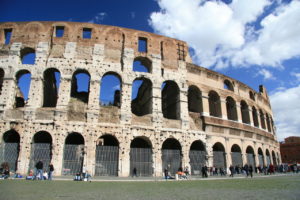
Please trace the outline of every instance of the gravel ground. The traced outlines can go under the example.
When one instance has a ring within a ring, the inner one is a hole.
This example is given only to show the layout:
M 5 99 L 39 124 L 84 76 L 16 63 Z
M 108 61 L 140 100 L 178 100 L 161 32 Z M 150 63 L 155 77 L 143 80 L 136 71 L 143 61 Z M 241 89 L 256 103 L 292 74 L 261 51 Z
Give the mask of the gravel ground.
M 287 175 L 283 176 L 275 176 L 251 178 L 236 178 L 216 179 L 208 181 L 201 180 L 185 181 L 119 181 L 108 181 L 102 182 L 98 181 L 88 182 L 62 181 L 36 181 L 14 180 L 0 180 L 0 200 L 45 200 L 74 199 L 121 200 L 174 200 L 185 199 L 190 200 L 197 199 L 228 199 L 233 200 L 237 199 L 241 200 L 248 199 L 258 199 L 262 200 L 269 199 L 287 199 L 291 200 L 296 199 L 300 199 L 300 175 Z

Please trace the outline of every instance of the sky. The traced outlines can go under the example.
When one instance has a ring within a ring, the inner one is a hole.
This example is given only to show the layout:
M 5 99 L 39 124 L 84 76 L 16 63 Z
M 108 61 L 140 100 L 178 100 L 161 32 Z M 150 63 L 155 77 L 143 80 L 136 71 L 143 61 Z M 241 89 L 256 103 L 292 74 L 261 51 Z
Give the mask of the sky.
M 11 21 L 65 21 L 86 22 L 124 27 L 155 33 L 186 41 L 190 47 L 190 51 L 194 63 L 221 73 L 245 83 L 257 91 L 260 84 L 265 85 L 270 98 L 277 130 L 277 136 L 280 141 L 289 136 L 300 136 L 300 47 L 300 0 L 182 0 L 149 0 L 145 1 L 137 0 L 49 0 L 0 0 L 1 13 L 0 22 Z

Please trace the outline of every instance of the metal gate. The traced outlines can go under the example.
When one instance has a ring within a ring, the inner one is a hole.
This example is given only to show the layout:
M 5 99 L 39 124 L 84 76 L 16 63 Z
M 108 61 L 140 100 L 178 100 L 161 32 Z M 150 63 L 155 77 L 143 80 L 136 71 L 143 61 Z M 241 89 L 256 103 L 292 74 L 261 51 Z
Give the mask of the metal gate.
M 232 164 L 234 166 L 238 166 L 242 167 L 243 166 L 242 155 L 240 152 L 231 152 Z
M 226 167 L 225 158 L 225 153 L 222 151 L 213 151 L 213 159 L 214 167 L 219 168 L 224 168 Z
M 264 166 L 263 155 L 258 154 L 260 155 L 258 155 L 259 164 L 262 168 Z
M 133 169 L 136 168 L 137 175 L 140 176 L 152 176 L 153 174 L 153 170 L 152 153 L 152 149 L 150 148 L 131 148 L 130 153 L 130 172 L 132 176 L 133 174 Z
M 266 158 L 267 165 L 268 167 L 271 163 L 271 160 L 269 155 L 267 155 Z
M 17 168 L 17 164 L 19 153 L 19 143 L 2 143 L 4 144 L 0 144 L 0 164 L 4 162 L 7 162 L 9 165 L 10 171 L 15 172 Z
M 206 158 L 205 160 L 206 152 L 204 151 L 194 150 L 190 150 L 189 154 L 191 170 L 191 174 L 194 175 L 199 175 L 203 166 L 206 165 Z
M 51 144 L 49 143 L 33 143 L 31 147 L 31 155 L 29 167 L 29 170 L 34 169 L 36 164 L 38 161 L 42 161 L 43 163 L 43 170 L 48 170 L 48 167 L 51 161 L 51 155 L 52 157 L 51 150 Z
M 118 176 L 118 169 L 119 151 L 119 147 L 117 146 L 96 146 L 96 158 L 95 175 L 98 176 Z
M 250 153 L 247 153 L 247 163 L 249 166 L 252 165 L 252 167 L 255 167 L 255 163 L 254 154 Z
M 64 149 L 64 158 L 62 171 L 62 175 L 74 175 L 77 173 L 81 173 L 82 169 L 84 154 L 83 156 L 84 150 L 83 152 L 84 146 L 85 145 L 79 145 L 65 144 Z
M 181 166 L 181 151 L 179 150 L 167 149 L 163 149 L 162 152 L 162 169 L 164 170 L 166 167 L 168 170 L 170 174 L 175 175 L 177 171 Z

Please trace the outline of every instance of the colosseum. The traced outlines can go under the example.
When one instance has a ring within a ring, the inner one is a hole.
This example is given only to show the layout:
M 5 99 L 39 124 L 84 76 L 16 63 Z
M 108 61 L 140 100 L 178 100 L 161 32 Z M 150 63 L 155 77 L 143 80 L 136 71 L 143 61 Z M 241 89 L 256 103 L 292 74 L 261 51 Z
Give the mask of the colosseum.
M 134 167 L 139 176 L 162 176 L 165 167 L 173 174 L 181 167 L 189 167 L 192 175 L 200 175 L 202 165 L 227 168 L 231 165 L 241 166 L 247 163 L 255 166 L 272 164 L 276 165 L 281 162 L 280 152 L 274 125 L 272 111 L 266 88 L 260 85 L 258 92 L 239 81 L 192 63 L 186 42 L 156 34 L 124 28 L 87 23 L 65 22 L 10 22 L 0 23 L 0 162 L 9 162 L 10 170 L 25 174 L 34 167 L 37 161 L 42 160 L 46 171 L 50 162 L 54 165 L 56 176 L 73 175 L 84 168 L 94 176 L 113 176 L 126 177 L 132 175 Z

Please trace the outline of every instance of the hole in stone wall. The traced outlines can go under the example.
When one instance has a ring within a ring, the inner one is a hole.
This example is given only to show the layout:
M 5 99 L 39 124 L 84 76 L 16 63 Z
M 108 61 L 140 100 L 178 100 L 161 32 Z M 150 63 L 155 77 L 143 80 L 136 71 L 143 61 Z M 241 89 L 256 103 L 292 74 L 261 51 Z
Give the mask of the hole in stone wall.
M 147 58 L 143 57 L 138 57 L 134 59 L 133 67 L 133 71 L 140 72 L 146 72 L 151 73 L 152 69 L 152 65 L 151 61 Z
M 205 146 L 202 141 L 198 140 L 196 141 L 194 141 L 191 146 L 190 149 L 191 150 L 205 151 Z
M 100 99 L 100 105 L 103 106 L 115 106 L 120 107 L 121 105 L 121 101 L 120 97 L 121 91 L 121 81 L 120 76 L 114 73 L 108 73 L 104 75 L 101 80 Z
M 253 105 L 252 109 L 252 113 L 254 125 L 255 127 L 259 127 L 258 116 L 258 114 L 256 109 Z
M 201 113 L 202 111 L 202 94 L 198 87 L 194 86 L 190 86 L 188 90 L 188 110 L 191 112 Z
M 92 29 L 90 28 L 83 28 L 82 37 L 84 39 L 91 39 L 92 35 Z
M 65 142 L 65 144 L 78 144 L 76 145 L 84 144 L 84 139 L 82 135 L 78 133 L 72 132 L 74 133 L 69 134 L 66 139 Z
M 163 116 L 168 119 L 180 119 L 180 93 L 178 85 L 173 81 L 165 81 L 162 85 L 162 108 Z
M 235 100 L 231 97 L 227 97 L 226 100 L 227 117 L 230 121 L 231 120 L 237 121 L 237 113 L 236 104 Z
M 10 42 L 12 34 L 12 29 L 4 29 L 4 35 L 5 41 L 5 45 L 8 45 Z
M 34 143 L 48 143 L 52 144 L 52 138 L 50 134 L 48 132 L 44 131 L 39 131 L 41 132 L 38 132 L 34 135 L 33 140 Z
M 241 152 L 241 148 L 236 144 L 234 144 L 231 148 L 231 152 Z
M 90 76 L 88 72 L 84 70 L 77 70 L 73 75 L 72 80 L 71 93 L 71 97 L 74 98 L 75 98 L 85 103 L 88 103 L 89 93 L 90 80 Z
M 58 96 L 58 91 L 60 83 L 60 73 L 57 69 L 51 68 L 49 69 L 47 69 L 44 73 L 44 80 L 43 85 L 44 83 L 44 96 L 43 107 L 56 107 Z
M 1 96 L 2 91 L 4 76 L 5 74 L 3 69 L 1 67 L 0 69 L 0 94 Z
M 253 100 L 254 102 L 255 100 L 254 93 L 251 91 L 249 91 L 249 98 Z
M 146 139 L 139 137 L 137 138 L 136 138 L 133 140 L 132 141 L 130 147 L 131 148 L 152 148 L 152 146 L 149 140 L 148 142 Z
M 229 80 L 225 80 L 224 83 L 224 89 L 231 90 L 229 91 L 234 91 L 234 89 L 233 85 Z
M 103 146 L 119 146 L 119 142 L 118 141 L 114 136 L 110 135 L 106 134 L 108 135 L 104 135 L 99 138 L 96 142 L 96 145 Z
M 250 124 L 249 110 L 248 107 L 247 103 L 245 101 L 241 101 L 241 105 L 242 121 L 243 123 Z
M 213 147 L 213 151 L 218 151 L 225 152 L 225 148 L 224 148 L 223 144 L 222 144 L 219 142 L 218 142 L 214 144 Z
M 149 79 L 143 78 L 139 78 L 134 81 L 132 85 L 132 94 L 131 109 L 132 113 L 133 113 L 138 116 L 141 116 L 152 113 L 152 83 Z
M 4 133 L 3 136 L 3 141 L 6 143 L 19 143 L 20 141 L 20 135 L 16 131 L 12 129 L 13 130 L 10 130 Z
M 264 114 L 262 110 L 260 110 L 260 114 L 261 126 L 263 129 L 266 129 L 265 123 L 265 119 Z
M 28 99 L 28 97 L 30 86 L 31 78 L 31 74 L 29 71 L 25 70 L 22 70 L 18 72 L 16 76 L 17 84 L 17 89 L 15 99 L 15 106 L 16 108 L 20 107 L 24 107 Z
M 141 37 L 139 37 L 138 40 L 138 51 L 141 52 L 147 52 L 147 38 Z
M 32 48 L 31 48 L 25 47 L 27 48 L 23 48 L 20 53 L 21 57 L 22 64 L 25 64 L 34 65 L 35 63 L 36 54 L 34 49 Z
M 55 37 L 63 37 L 64 35 L 64 26 L 56 26 L 55 29 Z
M 209 106 L 210 116 L 218 117 L 222 117 L 221 108 L 221 103 L 219 95 L 214 91 L 210 91 L 208 97 L 209 95 Z

